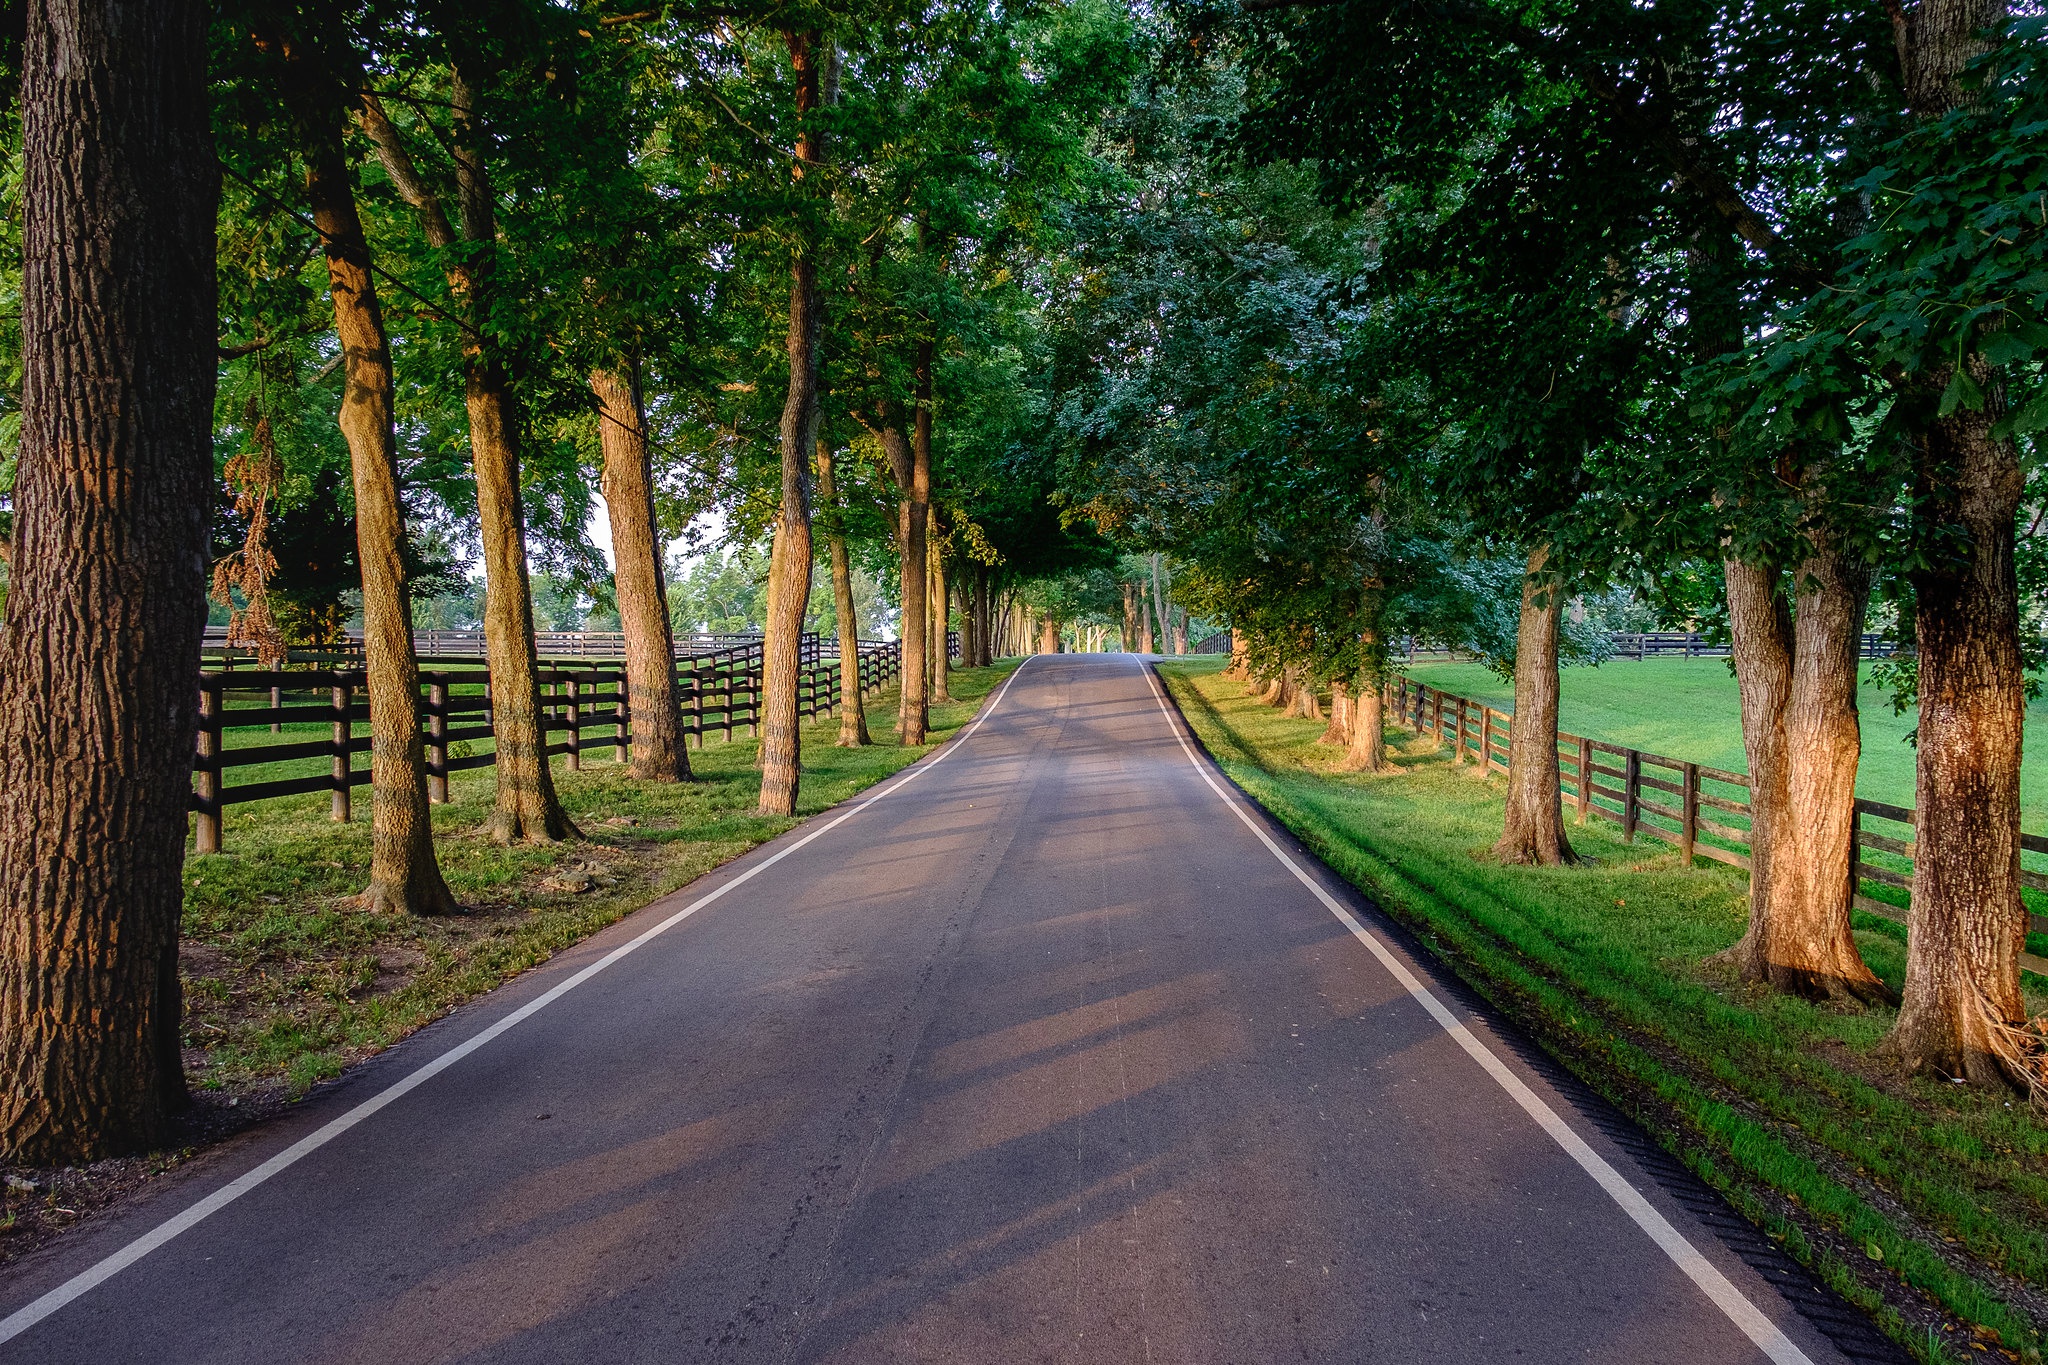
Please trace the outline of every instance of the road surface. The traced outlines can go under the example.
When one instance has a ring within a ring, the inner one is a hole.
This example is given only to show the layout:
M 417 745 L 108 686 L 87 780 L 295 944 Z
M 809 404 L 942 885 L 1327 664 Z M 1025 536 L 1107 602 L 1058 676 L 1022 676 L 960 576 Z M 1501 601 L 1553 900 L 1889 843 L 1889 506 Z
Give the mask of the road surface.
M 867 797 L 811 821 L 415 1036 L 297 1108 L 13 1270 L 0 1285 L 0 1361 L 13 1362 L 1041 1362 L 1833 1362 L 1898 1358 L 1620 1121 L 1560 1079 L 1222 780 L 1192 748 L 1138 659 L 1112 655 L 1032 658 L 971 732 Z

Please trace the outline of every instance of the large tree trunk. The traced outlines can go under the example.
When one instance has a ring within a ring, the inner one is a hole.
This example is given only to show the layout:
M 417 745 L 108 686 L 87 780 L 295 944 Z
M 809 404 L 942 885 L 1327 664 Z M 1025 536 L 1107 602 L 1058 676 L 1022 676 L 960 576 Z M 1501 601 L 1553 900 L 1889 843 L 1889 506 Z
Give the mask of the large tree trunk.
M 599 403 L 599 423 L 603 462 L 601 484 L 608 513 L 614 557 L 614 585 L 625 651 L 632 773 L 635 778 L 663 782 L 688 781 L 690 772 L 675 679 L 674 643 L 665 590 L 661 539 L 656 519 L 644 404 L 636 366 L 623 371 L 597 368 L 589 379 Z
M 931 697 L 934 702 L 950 702 L 949 679 L 951 668 L 948 640 L 950 605 L 950 594 L 943 549 L 934 549 L 929 552 L 930 570 L 930 648 L 932 686 Z
M 465 390 L 486 580 L 484 635 L 490 676 L 496 803 L 485 830 L 498 841 L 553 841 L 577 835 L 554 790 L 543 723 L 520 490 L 517 409 L 508 376 L 476 322 L 489 315 L 492 301 L 491 251 L 496 244 L 495 207 L 475 116 L 476 81 L 458 66 L 452 84 L 460 240 L 483 249 L 478 255 L 449 252 L 459 239 L 438 196 L 420 174 L 375 95 L 363 95 L 362 120 L 396 189 L 415 208 L 428 243 L 448 255 L 447 278 L 468 322 L 464 343 Z
M 1984 399 L 1979 409 L 1960 407 L 1922 432 L 1915 491 L 1927 521 L 1941 530 L 1933 563 L 1913 575 L 1919 660 L 1919 697 L 1916 840 L 1904 1001 L 1886 1047 L 1905 1068 L 1988 1083 L 2019 1078 L 2025 1045 L 2016 1033 L 2026 1018 L 2016 965 L 2028 922 L 2019 887 L 2019 790 L 2024 702 L 2014 550 L 2015 518 L 2025 479 L 2013 440 L 1993 433 L 2006 408 L 1998 373 L 1973 355 L 1967 361 Z M 1895 24 L 1905 91 L 1915 114 L 1936 119 L 1974 98 L 1959 78 L 2006 10 L 2000 0 L 1921 0 Z M 1946 366 L 1927 376 L 1925 399 L 1929 409 L 1952 375 Z
M 1338 678 L 1331 681 L 1331 703 L 1329 724 L 1316 742 L 1321 745 L 1348 746 L 1350 738 L 1352 703 L 1345 680 Z
M 1038 652 L 1042 654 L 1057 654 L 1062 652 L 1061 623 L 1057 619 L 1047 616 L 1040 624 Z
M 180 1064 L 178 946 L 211 512 L 217 502 L 211 441 L 216 369 L 215 218 L 219 191 L 206 80 L 208 10 L 180 0 L 126 7 L 41 0 L 28 6 L 23 54 L 23 394 L 5 630 L 0 633 L 0 1062 L 0 1156 L 27 1163 L 81 1162 L 159 1144 L 187 1094 Z
M 1231 635 L 1230 660 L 1222 676 L 1234 678 L 1246 678 L 1249 672 L 1248 643 L 1241 629 L 1232 626 Z
M 1868 1001 L 1884 998 L 1887 990 L 1861 960 L 1851 932 L 1854 790 L 1861 745 L 1856 696 L 1859 641 L 1870 576 L 1859 562 L 1822 542 L 1794 572 L 1797 611 L 1788 611 L 1778 570 L 1731 560 L 1726 567 L 1731 628 L 1752 787 L 1751 916 L 1744 938 L 1723 956 L 1745 978 L 1810 998 Z
M 787 349 L 790 377 L 780 424 L 781 494 L 771 559 L 764 654 L 760 813 L 791 817 L 795 812 L 800 770 L 799 688 L 802 634 L 813 570 L 809 472 L 819 422 L 817 346 L 821 312 L 814 241 L 799 242 L 792 259 Z M 802 122 L 819 104 L 818 34 L 791 32 L 785 34 L 795 74 L 795 106 Z M 801 178 L 821 154 L 816 132 L 808 129 L 798 138 L 796 174 Z
M 833 587 L 841 679 L 841 708 L 838 747 L 857 747 L 871 744 L 860 681 L 859 630 L 841 507 L 836 490 L 834 462 L 828 441 L 818 439 L 816 453 L 818 498 L 827 537 Z
M 912 443 L 906 439 L 900 427 L 892 423 L 884 425 L 878 434 L 900 494 L 897 523 L 900 570 L 899 642 L 902 651 L 897 736 L 903 745 L 921 745 L 925 742 L 927 677 L 924 622 L 927 616 L 927 557 L 928 463 L 923 466 L 923 478 Z
M 309 202 L 322 239 L 338 338 L 345 363 L 339 425 L 349 450 L 354 488 L 372 754 L 372 863 L 364 903 L 371 911 L 422 914 L 448 913 L 457 907 L 436 863 L 419 718 L 419 673 L 414 643 L 403 504 L 398 481 L 393 406 L 395 388 L 388 339 L 371 271 L 371 258 L 344 158 L 340 122 L 347 92 L 336 90 L 334 106 L 311 113 L 320 128 L 307 152 Z
M 1530 552 L 1521 598 L 1515 672 L 1515 709 L 1511 720 L 1508 786 L 1503 833 L 1491 852 L 1502 863 L 1552 865 L 1576 863 L 1562 820 L 1560 766 L 1557 749 L 1560 690 L 1559 629 L 1563 603 L 1562 585 L 1547 569 L 1550 547 L 1540 544 Z
M 2019 885 L 2019 792 L 2024 704 L 2013 524 L 2025 480 L 2012 443 L 1990 433 L 2004 406 L 1996 374 L 1983 366 L 1977 378 L 1987 397 L 1983 411 L 1956 413 L 1929 432 L 1918 494 L 1937 519 L 1957 529 L 1968 560 L 1915 573 L 1919 685 L 1916 848 L 1909 922 L 1909 949 L 1902 1009 L 1887 1045 L 1907 1068 L 1991 1083 L 2016 1059 L 2003 1028 L 2017 1028 L 2026 1019 L 2016 965 L 2028 925 Z

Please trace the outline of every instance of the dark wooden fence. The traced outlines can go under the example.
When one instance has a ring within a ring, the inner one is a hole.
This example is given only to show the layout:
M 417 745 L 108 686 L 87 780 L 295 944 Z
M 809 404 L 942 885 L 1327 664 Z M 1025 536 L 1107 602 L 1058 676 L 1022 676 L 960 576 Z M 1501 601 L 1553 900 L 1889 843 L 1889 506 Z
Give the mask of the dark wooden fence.
M 580 659 L 624 659 L 625 639 L 623 632 L 581 631 L 536 631 L 536 651 L 543 660 Z M 484 658 L 486 651 L 481 630 L 430 629 L 414 631 L 415 653 L 420 658 Z M 675 636 L 674 647 L 678 659 L 718 654 L 734 648 L 761 644 L 762 636 L 749 633 L 693 634 Z M 330 647 L 294 648 L 288 652 L 291 663 L 358 665 L 363 660 L 361 633 L 351 631 L 341 643 Z M 230 645 L 226 627 L 207 626 L 202 643 L 202 660 L 216 662 L 225 672 L 254 659 L 250 650 Z M 952 655 L 959 656 L 959 632 L 948 632 Z M 817 636 L 806 634 L 806 641 L 815 643 Z M 837 650 L 829 641 L 826 648 Z
M 1676 631 L 1614 632 L 1611 636 L 1611 646 L 1615 657 L 1638 660 L 1663 657 L 1726 658 L 1731 650 L 1726 639 L 1716 641 L 1698 632 Z M 1912 647 L 1876 634 L 1865 634 L 1860 638 L 1859 657 L 1868 660 L 1889 659 L 1898 654 L 1912 654 Z M 1422 657 L 1454 658 L 1470 656 L 1450 647 L 1408 636 L 1402 643 L 1401 655 L 1407 662 Z
M 1558 735 L 1561 782 L 1566 804 L 1582 823 L 1594 815 L 1620 826 L 1627 841 L 1643 834 L 1675 846 L 1689 866 L 1695 856 L 1749 870 L 1749 780 L 1744 774 L 1562 732 Z M 1453 763 L 1474 763 L 1489 772 L 1507 772 L 1511 712 L 1433 688 L 1398 673 L 1389 679 L 1386 703 L 1390 720 L 1452 746 Z M 1865 894 L 1865 883 L 1910 889 L 1915 811 L 1859 797 L 1854 802 L 1856 861 L 1842 872 L 1851 879 L 1855 907 L 1895 920 L 1905 918 L 1901 907 Z M 2048 893 L 2048 875 L 2024 868 L 2020 877 L 2026 889 Z M 2022 834 L 2022 848 L 2029 852 L 2048 855 L 2048 836 Z M 2022 954 L 2027 969 L 2048 975 L 2048 960 Z M 2048 933 L 2048 915 L 2029 913 L 2032 930 Z M 1884 856 L 1884 863 L 1867 861 L 1866 851 Z
M 354 766 L 353 756 L 370 748 L 365 674 L 359 669 L 294 669 L 276 672 L 244 668 L 202 672 L 193 800 L 198 852 L 220 851 L 224 807 L 263 799 L 329 791 L 332 819 L 351 819 L 351 789 L 370 782 L 370 771 Z M 568 770 L 579 770 L 584 752 L 610 746 L 617 761 L 626 761 L 632 734 L 623 667 L 584 667 L 553 662 L 539 669 L 549 755 L 564 755 Z M 478 742 L 493 738 L 489 671 L 480 665 L 422 670 L 420 711 L 430 800 L 446 802 L 450 773 L 495 764 L 495 747 L 478 751 Z M 763 676 L 762 641 L 747 637 L 719 648 L 677 658 L 675 673 L 686 741 L 701 749 L 709 735 L 758 734 Z M 804 636 L 797 702 L 802 719 L 835 713 L 844 701 L 836 646 L 823 646 L 815 635 Z M 858 657 L 862 693 L 878 690 L 901 676 L 899 643 L 862 641 Z M 327 758 L 329 770 L 230 784 L 228 775 L 246 767 Z M 324 739 L 226 744 L 228 731 L 283 733 L 284 726 L 310 723 L 331 727 Z

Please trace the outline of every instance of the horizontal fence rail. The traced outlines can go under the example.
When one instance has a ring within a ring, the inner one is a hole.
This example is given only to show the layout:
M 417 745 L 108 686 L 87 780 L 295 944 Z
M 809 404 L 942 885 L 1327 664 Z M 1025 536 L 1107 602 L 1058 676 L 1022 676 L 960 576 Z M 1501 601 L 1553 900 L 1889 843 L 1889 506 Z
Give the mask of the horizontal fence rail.
M 1730 654 L 1730 643 L 1724 639 L 1716 640 L 1698 632 L 1676 631 L 1612 632 L 1611 647 L 1615 657 L 1637 660 L 1662 657 L 1725 658 Z M 1881 660 L 1913 654 L 1913 646 L 1876 634 L 1865 634 L 1860 637 L 1859 654 L 1863 660 Z M 1403 640 L 1403 658 L 1410 661 L 1420 657 L 1464 657 L 1463 651 L 1414 637 Z
M 361 669 L 301 668 L 277 671 L 244 668 L 202 672 L 192 800 L 198 852 L 220 852 L 224 808 L 245 802 L 328 791 L 333 820 L 352 819 L 352 789 L 370 782 L 371 772 L 353 759 L 370 748 L 366 676 Z M 538 669 L 548 756 L 563 755 L 568 770 L 579 770 L 586 752 L 611 747 L 616 762 L 628 761 L 632 722 L 623 667 L 564 665 L 557 660 Z M 489 670 L 479 661 L 473 666 L 421 669 L 419 706 L 429 798 L 446 803 L 450 773 L 494 765 L 495 747 L 479 748 L 494 737 Z M 674 673 L 685 741 L 701 749 L 709 736 L 757 735 L 761 721 L 764 647 L 760 637 L 742 637 L 717 649 L 678 655 Z M 837 713 L 845 701 L 837 646 L 822 648 L 816 635 L 805 635 L 798 684 L 798 711 L 802 720 Z M 861 641 L 858 650 L 859 685 L 863 694 L 881 689 L 901 677 L 901 647 L 897 641 Z M 327 772 L 294 771 L 236 783 L 229 780 L 238 770 L 327 759 Z M 275 743 L 251 738 L 311 724 L 328 732 L 317 739 L 296 735 Z
M 625 635 L 621 632 L 535 631 L 536 653 L 543 659 L 625 659 Z M 420 658 L 484 658 L 487 651 L 482 630 L 433 629 L 414 631 L 415 653 Z M 762 635 L 749 633 L 694 633 L 675 636 L 674 649 L 677 659 L 700 657 L 763 643 Z M 361 632 L 349 630 L 341 642 L 328 646 L 292 647 L 287 654 L 291 662 L 346 664 L 364 659 Z M 253 650 L 231 643 L 227 627 L 207 626 L 202 641 L 202 659 L 217 662 L 225 671 L 255 658 Z M 803 662 L 808 666 L 822 657 L 837 657 L 836 641 L 822 641 L 816 633 L 803 634 Z M 949 653 L 959 656 L 959 632 L 948 632 Z
M 1675 846 L 1689 866 L 1696 856 L 1749 871 L 1749 780 L 1745 775 L 1560 731 L 1558 737 L 1561 785 L 1567 806 L 1582 822 L 1594 815 L 1620 826 L 1627 841 L 1643 834 Z M 1475 763 L 1485 772 L 1507 772 L 1512 713 L 1394 674 L 1387 683 L 1386 706 L 1389 718 L 1411 731 L 1451 745 L 1453 764 Z M 1851 880 L 1854 906 L 1896 921 L 1904 918 L 1903 908 L 1864 894 L 1865 882 L 1910 890 L 1915 811 L 1864 798 L 1855 798 L 1853 834 L 1856 866 L 1842 870 Z M 2024 868 L 2020 875 L 2024 888 L 2048 893 L 2048 875 Z M 2023 851 L 2048 855 L 2048 836 L 2021 834 Z M 2031 930 L 2048 933 L 2048 915 L 2029 912 Z M 2048 960 L 2023 955 L 2030 970 L 2048 974 Z

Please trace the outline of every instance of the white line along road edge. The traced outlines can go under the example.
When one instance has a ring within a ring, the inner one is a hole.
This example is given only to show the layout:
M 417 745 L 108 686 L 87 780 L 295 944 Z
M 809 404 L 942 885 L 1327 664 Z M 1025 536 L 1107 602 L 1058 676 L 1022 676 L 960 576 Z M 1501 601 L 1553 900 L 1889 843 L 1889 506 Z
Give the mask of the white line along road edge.
M 1271 838 L 1263 826 L 1214 779 L 1189 744 L 1167 703 L 1151 667 L 1140 664 L 1171 732 L 1197 773 L 1264 845 L 1366 948 L 1447 1034 L 1562 1148 L 1674 1263 L 1775 1365 L 1814 1365 L 1810 1358 L 1710 1262 L 1604 1158 L 1579 1137 L 1544 1099 L 1536 1094 L 1417 978 L 1385 942 L 1366 927 Z
M 293 1165 L 390 1104 L 552 1004 L 714 902 L 883 799 L 899 791 L 941 763 L 993 715 L 1024 666 L 1021 662 L 980 715 L 936 755 L 833 818 L 666 918 L 463 1043 L 447 1051 L 82 1272 L 0 1321 L 0 1345 L 10 1340 Z

